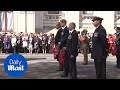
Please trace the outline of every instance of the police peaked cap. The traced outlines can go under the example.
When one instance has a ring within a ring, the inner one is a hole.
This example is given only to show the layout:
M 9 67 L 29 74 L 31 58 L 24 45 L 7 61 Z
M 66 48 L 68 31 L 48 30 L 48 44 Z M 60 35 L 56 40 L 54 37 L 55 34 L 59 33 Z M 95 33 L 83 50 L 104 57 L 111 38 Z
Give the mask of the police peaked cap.
M 119 30 L 120 30 L 120 27 L 117 27 L 114 29 Z

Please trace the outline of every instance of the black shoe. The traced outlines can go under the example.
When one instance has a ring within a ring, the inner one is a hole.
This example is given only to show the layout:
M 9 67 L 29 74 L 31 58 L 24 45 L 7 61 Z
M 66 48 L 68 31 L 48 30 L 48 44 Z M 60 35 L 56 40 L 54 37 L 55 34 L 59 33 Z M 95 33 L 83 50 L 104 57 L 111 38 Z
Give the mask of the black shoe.
M 68 75 L 67 74 L 63 74 L 63 75 L 60 76 L 62 77 L 68 77 Z
M 120 68 L 120 66 L 115 66 L 118 68 Z
M 77 77 L 73 77 L 70 79 L 77 79 Z
M 59 69 L 56 71 L 63 71 L 63 69 Z

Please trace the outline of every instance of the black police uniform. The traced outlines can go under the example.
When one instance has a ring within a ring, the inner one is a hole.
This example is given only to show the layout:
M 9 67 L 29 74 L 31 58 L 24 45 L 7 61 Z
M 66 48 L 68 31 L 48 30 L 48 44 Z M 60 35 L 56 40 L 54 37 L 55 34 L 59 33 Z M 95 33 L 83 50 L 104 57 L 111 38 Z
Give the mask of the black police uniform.
M 116 37 L 118 37 L 119 39 L 115 41 L 115 42 L 117 46 L 117 56 L 116 54 L 117 60 L 117 67 L 120 68 L 120 36 L 120 32 L 118 33 L 116 33 Z
M 66 50 L 65 57 L 66 55 L 64 63 L 64 73 L 67 77 L 69 72 L 70 72 L 70 75 L 72 79 L 77 79 L 77 75 L 76 64 L 76 57 L 78 54 L 78 47 L 77 49 L 78 41 L 78 34 L 76 30 L 73 31 L 73 32 L 69 34 L 67 41 Z M 72 55 L 75 57 L 71 59 L 70 56 Z
M 105 79 L 106 77 L 106 59 L 108 55 L 108 51 L 107 53 L 106 49 L 110 49 L 109 48 L 106 36 L 106 32 L 105 28 L 101 25 L 99 27 L 95 29 L 92 39 L 92 51 L 91 56 L 94 60 L 95 67 L 96 71 L 96 78 L 99 79 Z M 96 17 L 92 19 L 94 20 L 92 21 L 97 20 L 102 20 L 102 18 Z

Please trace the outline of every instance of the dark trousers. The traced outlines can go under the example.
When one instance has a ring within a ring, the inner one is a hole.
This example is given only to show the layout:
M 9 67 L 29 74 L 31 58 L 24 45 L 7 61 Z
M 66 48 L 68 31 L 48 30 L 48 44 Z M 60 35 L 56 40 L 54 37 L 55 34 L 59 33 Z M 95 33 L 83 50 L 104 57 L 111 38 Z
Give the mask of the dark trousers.
M 120 47 L 116 48 L 118 49 L 117 56 L 116 54 L 117 62 L 117 67 L 120 67 Z
M 106 59 L 94 59 L 95 68 L 96 72 L 96 78 L 99 79 L 106 79 Z
M 15 53 L 16 53 L 16 46 L 13 46 L 12 48 L 12 52 Z
M 76 62 L 76 57 L 75 57 L 72 59 L 71 59 L 69 54 L 67 54 L 65 55 L 64 66 L 64 74 L 67 75 L 68 75 L 69 71 L 70 73 L 70 75 L 72 79 L 77 79 L 77 75 Z
M 27 47 L 24 47 L 23 49 L 23 53 L 27 53 Z
M 23 50 L 22 45 L 18 44 L 16 47 L 16 53 L 22 53 L 23 52 L 22 48 Z
M 42 46 L 40 46 L 40 53 L 42 53 Z
M 49 43 L 48 46 L 48 53 L 51 53 L 51 47 Z

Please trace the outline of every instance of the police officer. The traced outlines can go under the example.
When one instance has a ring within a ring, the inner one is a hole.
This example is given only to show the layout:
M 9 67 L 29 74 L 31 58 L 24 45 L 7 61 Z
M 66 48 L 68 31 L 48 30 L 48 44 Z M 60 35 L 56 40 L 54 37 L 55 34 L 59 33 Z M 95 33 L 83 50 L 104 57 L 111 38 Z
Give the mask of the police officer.
M 106 79 L 106 59 L 108 55 L 109 48 L 106 36 L 107 35 L 106 32 L 105 28 L 101 25 L 103 18 L 99 17 L 94 17 L 92 21 L 93 21 L 93 24 L 96 28 L 93 34 L 92 41 L 92 51 L 91 56 L 94 60 L 95 67 L 96 71 L 96 78 L 99 79 Z
M 69 72 L 70 72 L 71 79 L 77 79 L 77 75 L 76 64 L 76 58 L 78 54 L 78 47 L 77 49 L 78 41 L 78 34 L 76 30 L 75 29 L 76 26 L 74 22 L 71 22 L 69 25 L 69 35 L 67 40 L 66 49 L 66 53 L 65 54 L 66 58 L 65 56 L 64 67 L 64 75 L 63 73 L 62 77 L 67 77 Z
M 119 68 L 120 68 L 120 27 L 118 27 L 116 28 L 116 32 L 115 36 L 116 34 L 115 42 L 117 46 L 117 56 L 116 54 L 117 59 L 117 63 L 116 67 Z

